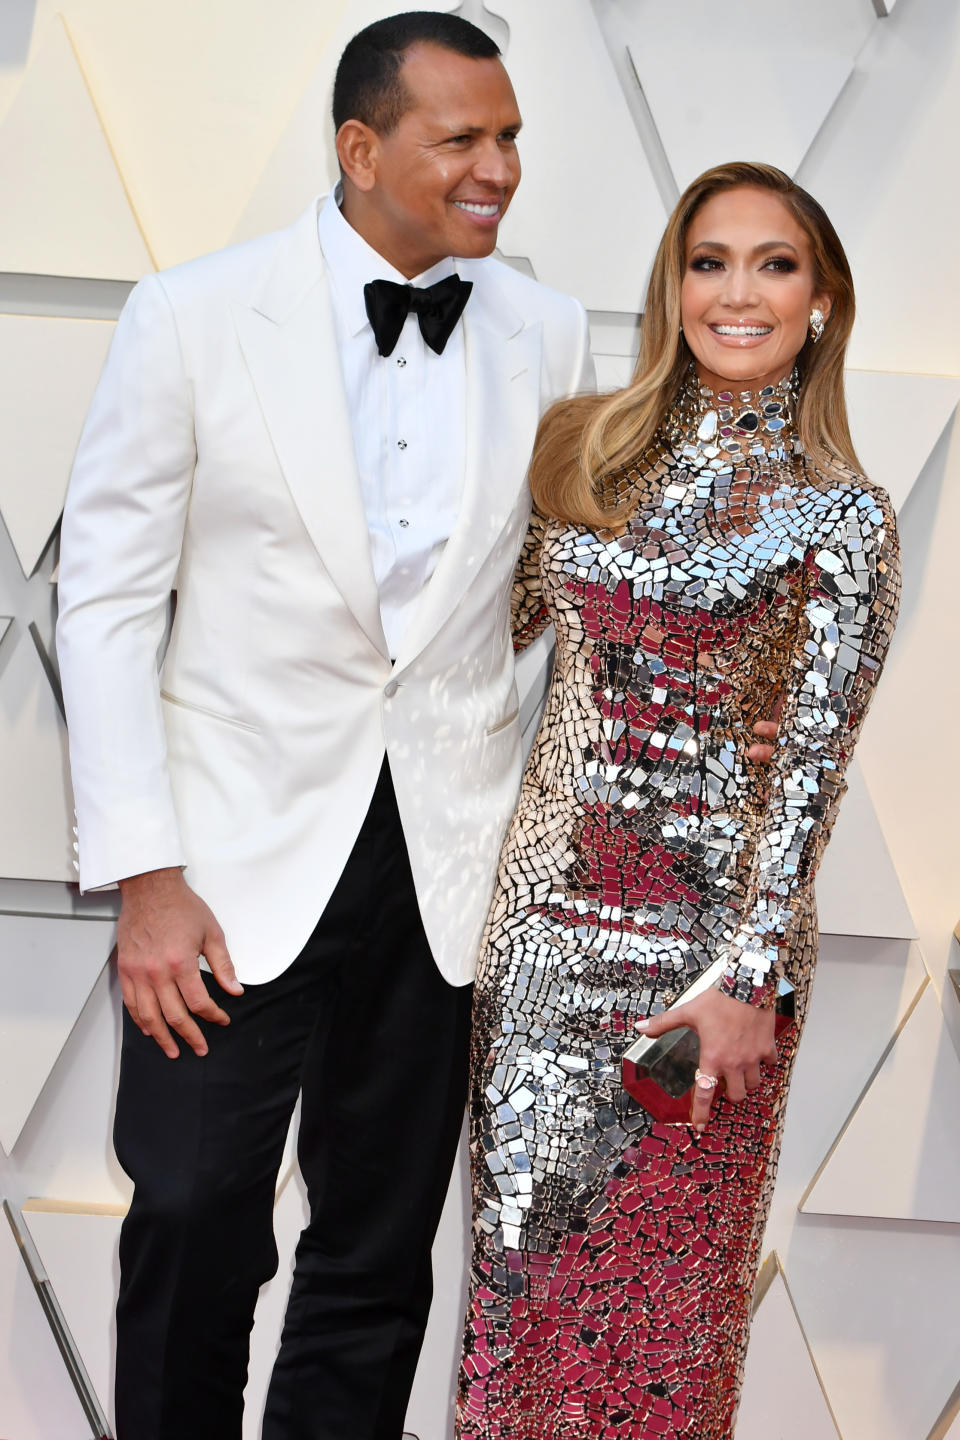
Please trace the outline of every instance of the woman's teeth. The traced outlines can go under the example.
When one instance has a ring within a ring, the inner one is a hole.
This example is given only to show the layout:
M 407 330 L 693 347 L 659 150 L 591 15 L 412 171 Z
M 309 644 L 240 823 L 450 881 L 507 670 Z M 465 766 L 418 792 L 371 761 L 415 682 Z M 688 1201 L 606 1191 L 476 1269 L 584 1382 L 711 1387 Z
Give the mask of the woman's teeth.
M 709 327 L 717 334 L 736 337 L 747 336 L 761 336 L 771 333 L 773 327 L 769 326 L 713 325 Z
M 468 202 L 459 202 L 454 202 L 457 207 L 470 213 L 486 218 L 490 218 L 498 214 L 500 208 L 499 204 L 494 203 L 490 204 L 483 204 Z

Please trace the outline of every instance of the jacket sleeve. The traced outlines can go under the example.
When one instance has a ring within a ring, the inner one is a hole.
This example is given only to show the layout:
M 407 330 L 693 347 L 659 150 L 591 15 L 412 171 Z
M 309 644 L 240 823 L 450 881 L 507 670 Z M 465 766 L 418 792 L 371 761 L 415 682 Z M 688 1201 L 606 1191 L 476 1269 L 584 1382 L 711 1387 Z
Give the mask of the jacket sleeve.
M 157 667 L 179 560 L 196 459 L 191 390 L 184 369 L 174 316 L 161 280 L 151 275 L 136 285 L 121 316 L 83 432 L 70 481 L 61 535 L 57 645 L 70 742 L 71 769 L 77 820 L 80 885 L 85 890 L 103 887 L 132 874 L 185 863 L 168 773 Z
M 793 936 L 800 916 L 799 901 L 809 892 L 846 787 L 844 774 L 879 677 L 896 619 L 901 584 L 895 516 L 885 493 L 847 486 L 835 523 L 808 555 L 804 601 L 792 657 L 763 830 L 756 849 L 745 908 L 736 932 L 719 946 L 729 963 L 719 988 L 730 996 L 758 1005 L 772 1004 L 779 969 L 789 970 Z

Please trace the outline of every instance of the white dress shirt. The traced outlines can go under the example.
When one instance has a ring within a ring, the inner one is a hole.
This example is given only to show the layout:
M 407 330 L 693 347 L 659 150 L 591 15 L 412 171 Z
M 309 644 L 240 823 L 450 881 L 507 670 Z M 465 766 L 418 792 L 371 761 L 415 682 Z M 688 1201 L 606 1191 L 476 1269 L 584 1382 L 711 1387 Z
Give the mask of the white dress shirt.
M 431 577 L 458 515 L 465 473 L 465 361 L 462 323 L 458 323 L 440 356 L 423 341 L 416 314 L 408 315 L 395 349 L 389 357 L 380 357 L 365 307 L 363 285 L 378 278 L 425 287 L 457 271 L 449 258 L 408 282 L 343 219 L 336 191 L 321 209 L 318 225 L 321 248 L 329 271 L 337 335 L 383 625 L 391 657 L 397 656 L 402 638 L 423 589 Z

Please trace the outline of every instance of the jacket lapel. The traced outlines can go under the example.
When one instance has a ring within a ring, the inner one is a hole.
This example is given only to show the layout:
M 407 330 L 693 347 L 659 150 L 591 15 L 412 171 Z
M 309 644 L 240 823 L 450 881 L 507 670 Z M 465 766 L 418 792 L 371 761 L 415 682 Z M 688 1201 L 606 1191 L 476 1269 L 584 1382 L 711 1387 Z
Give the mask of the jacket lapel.
M 458 520 L 410 623 L 397 658 L 397 669 L 413 660 L 437 634 L 476 577 L 521 494 L 540 413 L 540 375 L 541 329 L 539 323 L 526 327 L 521 316 L 500 293 L 491 267 L 460 262 L 458 269 L 476 285 L 464 314 L 466 382 L 466 421 L 465 480 Z
M 317 234 L 317 207 L 315 203 L 283 236 L 276 259 L 248 306 L 236 305 L 234 313 L 240 343 L 284 477 L 304 524 L 333 583 L 375 647 L 387 656 L 352 436 L 340 364 L 332 305 Z

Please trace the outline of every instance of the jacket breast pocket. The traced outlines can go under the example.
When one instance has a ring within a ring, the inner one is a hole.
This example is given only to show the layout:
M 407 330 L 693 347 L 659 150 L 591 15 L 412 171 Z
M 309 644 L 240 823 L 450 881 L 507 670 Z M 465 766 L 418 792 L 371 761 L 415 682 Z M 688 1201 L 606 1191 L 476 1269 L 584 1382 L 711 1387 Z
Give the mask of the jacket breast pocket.
M 160 694 L 163 701 L 170 704 L 223 724 L 254 734 L 261 734 L 260 727 L 243 720 L 221 713 L 174 695 L 166 690 L 161 688 Z
M 519 708 L 515 707 L 505 718 L 484 730 L 487 738 L 495 736 L 505 730 L 516 722 L 519 717 Z

